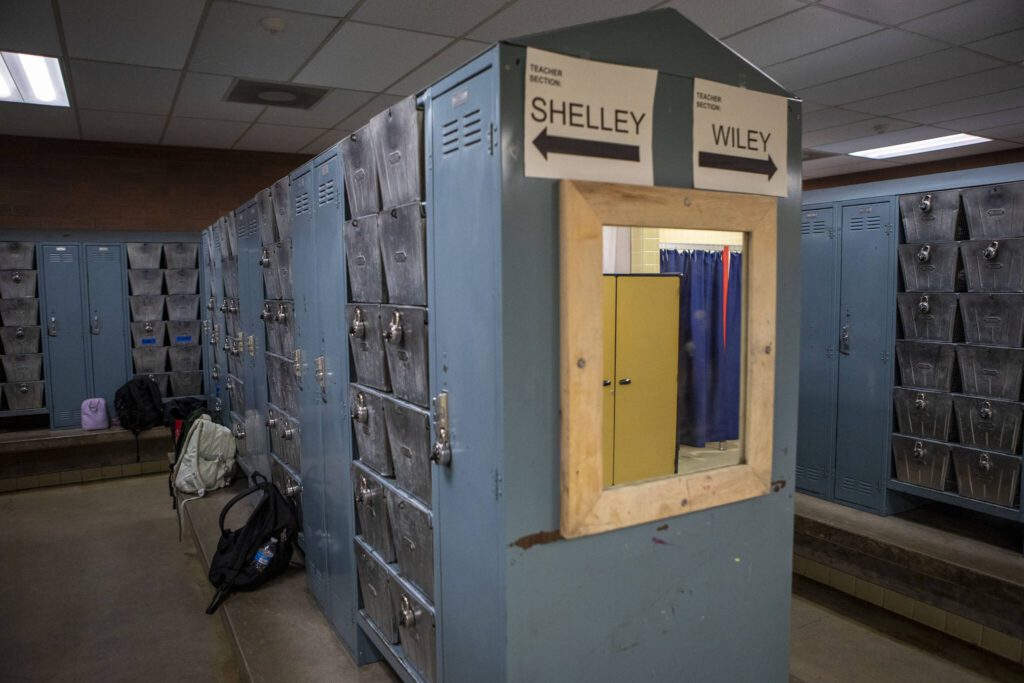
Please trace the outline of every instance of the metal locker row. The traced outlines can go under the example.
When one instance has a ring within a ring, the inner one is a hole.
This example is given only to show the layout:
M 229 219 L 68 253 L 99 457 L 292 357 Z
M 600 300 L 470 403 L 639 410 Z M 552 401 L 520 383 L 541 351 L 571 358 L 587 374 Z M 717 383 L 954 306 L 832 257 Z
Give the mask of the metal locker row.
M 1 242 L 0 248 L 0 340 L 0 414 L 17 414 L 26 411 L 39 411 L 44 409 L 45 397 L 43 370 L 43 353 L 39 312 L 38 272 L 36 268 L 36 245 L 29 242 Z
M 897 297 L 903 338 L 896 342 L 899 382 L 892 395 L 897 418 L 891 446 L 894 478 L 901 491 L 926 496 L 943 495 L 946 502 L 998 512 L 1018 511 L 1021 474 L 1020 435 L 1024 405 L 1021 400 L 1024 335 L 1024 182 L 901 196 L 905 243 L 899 247 L 903 290 Z
M 135 375 L 152 377 L 165 398 L 203 395 L 202 303 L 203 297 L 200 285 L 200 242 L 131 242 L 126 244 L 128 292 L 132 337 L 131 361 Z

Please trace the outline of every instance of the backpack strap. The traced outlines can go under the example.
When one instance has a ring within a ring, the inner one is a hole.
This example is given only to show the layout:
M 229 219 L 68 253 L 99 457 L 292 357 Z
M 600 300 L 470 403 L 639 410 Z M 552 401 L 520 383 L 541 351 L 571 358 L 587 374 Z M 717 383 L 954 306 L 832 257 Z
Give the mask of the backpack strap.
M 247 489 L 237 494 L 226 503 L 219 516 L 219 527 L 222 534 L 225 533 L 225 518 L 230 509 L 237 503 L 246 497 L 256 492 L 266 488 L 266 478 L 258 473 L 254 473 L 253 479 L 259 476 L 264 480 L 251 486 Z

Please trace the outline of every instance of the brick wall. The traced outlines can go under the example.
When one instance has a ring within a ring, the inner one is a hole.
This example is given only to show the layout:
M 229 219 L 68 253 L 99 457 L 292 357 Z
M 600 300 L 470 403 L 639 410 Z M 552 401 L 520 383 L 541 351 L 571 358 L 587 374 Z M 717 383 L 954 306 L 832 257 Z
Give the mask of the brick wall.
M 206 227 L 220 215 L 239 206 L 255 194 L 309 159 L 303 155 L 124 144 L 6 136 L 0 136 L 0 229 L 125 230 L 197 231 Z

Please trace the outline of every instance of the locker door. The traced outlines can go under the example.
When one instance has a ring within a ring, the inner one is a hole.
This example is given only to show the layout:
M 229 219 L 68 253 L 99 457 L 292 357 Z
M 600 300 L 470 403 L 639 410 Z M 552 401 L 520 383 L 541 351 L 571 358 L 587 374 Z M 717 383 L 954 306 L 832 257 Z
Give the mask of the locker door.
M 83 313 L 85 308 L 82 284 L 81 247 L 73 244 L 65 245 L 42 245 L 42 258 L 44 308 L 42 315 L 47 362 L 46 377 L 46 394 L 51 416 L 51 426 L 55 428 L 80 426 L 80 403 L 89 396 L 89 374 L 87 328 Z
M 842 207 L 842 242 L 838 389 L 834 496 L 840 500 L 877 509 L 881 507 L 885 489 L 884 473 L 888 462 L 888 445 L 891 428 L 891 390 L 893 378 L 891 351 L 894 345 L 894 322 L 895 280 L 893 276 L 895 245 L 891 202 L 876 202 Z
M 105 398 L 109 414 L 114 415 L 114 393 L 130 376 L 129 332 L 127 326 L 124 253 L 122 245 L 106 244 L 102 245 L 85 245 L 88 310 L 87 328 L 91 336 L 91 365 L 93 377 L 92 396 Z
M 607 487 L 612 485 L 614 476 L 615 394 L 615 344 L 616 332 L 615 323 L 617 278 L 613 274 L 603 277 L 603 351 L 603 432 L 602 436 L 603 452 L 603 484 Z
M 836 293 L 837 289 L 838 253 L 833 208 L 803 211 L 801 229 L 802 306 L 801 311 L 801 345 L 797 474 L 797 488 L 819 495 L 829 495 L 835 455 L 835 408 L 838 359 L 836 349 L 838 334 Z
M 293 288 L 295 323 L 295 346 L 300 355 L 299 412 L 302 451 L 301 456 L 302 502 L 307 578 L 310 591 L 325 610 L 329 608 L 327 543 L 325 513 L 324 470 L 321 429 L 320 391 L 314 376 L 314 362 L 320 342 L 317 300 L 322 294 L 316 271 L 316 255 L 317 247 L 313 230 L 312 199 L 316 196 L 311 165 L 307 163 L 292 175 L 293 245 Z M 340 328 L 335 334 L 344 334 L 345 330 Z
M 346 283 L 343 238 L 343 181 L 340 157 L 335 146 L 314 160 L 313 178 L 316 188 L 313 221 L 317 281 L 322 284 L 317 302 L 320 337 L 307 352 L 321 359 L 322 381 L 316 378 L 316 361 L 314 357 L 314 375 L 308 382 L 312 389 L 310 398 L 320 412 L 321 450 L 324 492 L 324 514 L 330 607 L 327 611 L 328 617 L 351 651 L 362 654 L 368 649 L 356 640 L 365 636 L 355 625 L 354 616 L 357 610 L 357 580 L 352 542 L 355 532 L 353 490 L 350 473 L 351 424 L 347 405 L 348 367 L 345 322 Z
M 501 282 L 501 269 L 494 264 L 500 249 L 500 156 L 489 146 L 489 130 L 497 124 L 495 67 L 488 65 L 483 70 L 445 90 L 431 90 L 430 159 L 433 169 L 430 196 L 430 261 L 428 293 L 432 317 L 429 327 L 431 389 L 448 392 L 452 456 L 451 467 L 434 467 L 435 557 L 459 559 L 472 554 L 471 562 L 448 562 L 440 566 L 437 601 L 439 651 L 438 680 L 465 681 L 503 681 L 503 659 L 493 655 L 497 643 L 505 642 L 497 610 L 481 610 L 481 606 L 502 604 L 504 554 L 494 550 L 494 537 L 503 529 L 498 496 L 501 474 L 493 439 L 502 430 L 500 400 L 493 388 L 503 372 L 500 354 L 502 312 L 495 306 Z
M 263 270 L 259 263 L 261 248 L 256 202 L 252 200 L 238 219 L 238 231 L 240 286 L 239 323 L 245 337 L 243 360 L 246 401 L 245 414 L 245 426 L 249 451 L 256 469 L 270 479 L 269 452 L 269 438 L 265 424 L 267 396 L 264 321 L 259 317 L 264 299 Z
M 676 441 L 679 335 L 679 277 L 630 276 L 617 278 L 615 340 L 615 422 L 613 483 L 621 484 L 670 475 L 676 471 Z

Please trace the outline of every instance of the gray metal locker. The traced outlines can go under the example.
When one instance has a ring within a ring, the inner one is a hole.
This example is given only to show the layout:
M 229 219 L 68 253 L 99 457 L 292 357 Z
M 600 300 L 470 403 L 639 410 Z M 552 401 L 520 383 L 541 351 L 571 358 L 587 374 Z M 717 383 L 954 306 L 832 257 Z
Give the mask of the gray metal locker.
M 45 331 L 44 344 L 46 352 L 47 403 L 50 409 L 52 428 L 79 426 L 80 422 L 80 410 L 82 399 L 89 397 L 90 369 L 86 359 L 90 357 L 86 334 L 85 305 L 81 247 L 76 244 L 43 244 L 39 260 L 43 276 L 41 319 Z M 122 367 L 127 353 L 119 360 Z
M 801 233 L 801 268 L 802 274 L 800 391 L 798 433 L 797 488 L 817 494 L 831 496 L 831 476 L 834 465 L 835 443 L 838 322 L 837 317 L 839 246 L 834 223 L 834 209 L 830 206 L 808 207 L 802 212 Z
M 127 303 L 125 284 L 125 259 L 123 246 L 119 244 L 86 244 L 85 249 L 86 258 L 87 324 L 91 339 L 91 363 L 93 378 L 93 389 L 90 396 L 105 398 L 109 415 L 114 415 L 114 393 L 131 377 Z
M 838 383 L 834 491 L 835 499 L 877 510 L 883 509 L 889 469 L 889 437 L 892 421 L 890 394 L 894 376 L 892 355 L 895 341 L 895 265 L 896 237 L 893 199 L 844 204 L 841 209 L 842 244 L 840 300 Z

